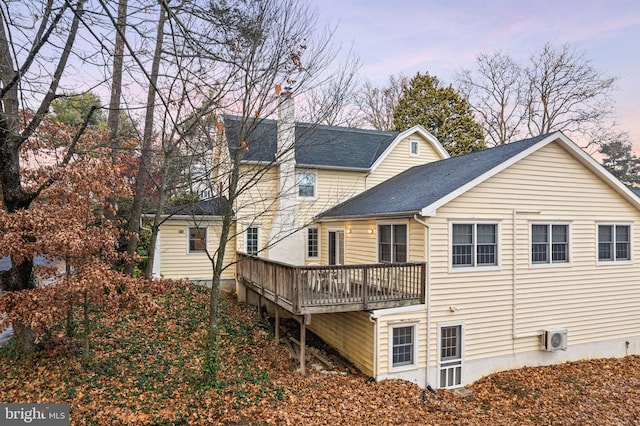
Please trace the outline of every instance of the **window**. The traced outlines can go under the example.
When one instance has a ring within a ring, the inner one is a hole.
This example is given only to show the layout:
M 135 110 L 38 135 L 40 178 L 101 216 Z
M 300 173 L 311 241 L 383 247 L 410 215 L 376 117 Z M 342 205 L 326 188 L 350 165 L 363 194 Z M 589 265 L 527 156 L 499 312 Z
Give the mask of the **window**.
M 415 156 L 419 155 L 418 148 L 419 146 L 418 141 L 412 141 L 414 140 L 410 141 L 410 154 L 411 156 Z
M 384 263 L 402 263 L 407 262 L 407 225 L 393 225 L 378 225 L 378 252 L 379 262 Z
M 563 224 L 532 224 L 531 231 L 531 262 L 535 264 L 564 263 L 569 262 L 569 225 Z
M 462 325 L 458 324 L 459 325 L 443 326 L 440 327 L 440 334 L 439 373 L 439 383 L 440 387 L 453 387 L 461 385 L 462 361 Z
M 469 267 L 497 265 L 497 224 L 452 224 L 452 267 Z
M 191 253 L 206 252 L 207 229 L 203 227 L 189 227 L 188 231 L 189 239 L 188 243 L 189 245 L 189 252 Z
M 298 196 L 305 198 L 316 198 L 316 174 L 313 172 L 298 172 L 297 174 Z
M 631 230 L 630 225 L 610 224 L 612 225 L 598 225 L 598 261 L 627 261 L 631 260 L 631 249 L 630 245 L 631 237 Z
M 251 226 L 246 228 L 246 234 L 245 243 L 246 253 L 250 255 L 256 255 L 259 250 L 259 240 L 260 228 L 257 226 Z
M 319 258 L 319 232 L 318 228 L 313 227 L 313 228 L 309 227 L 311 228 L 307 228 L 307 258 Z
M 344 241 L 344 229 L 334 229 L 328 231 L 328 261 L 329 265 L 344 265 L 345 244 Z
M 399 367 L 411 366 L 415 365 L 415 325 L 408 326 L 391 326 L 392 348 L 392 368 Z

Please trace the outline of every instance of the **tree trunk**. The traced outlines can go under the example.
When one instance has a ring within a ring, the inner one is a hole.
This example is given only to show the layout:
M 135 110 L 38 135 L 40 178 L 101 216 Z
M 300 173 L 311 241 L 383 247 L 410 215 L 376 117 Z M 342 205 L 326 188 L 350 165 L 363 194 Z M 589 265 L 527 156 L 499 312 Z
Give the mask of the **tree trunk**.
M 75 41 L 83 10 L 84 0 L 77 0 L 71 25 L 67 30 L 68 34 L 59 59 L 52 76 L 49 87 L 35 112 L 34 116 L 21 133 L 19 127 L 19 109 L 20 105 L 19 90 L 23 76 L 12 55 L 16 52 L 5 24 L 8 20 L 0 19 L 0 80 L 3 86 L 0 101 L 0 183 L 3 207 L 7 213 L 14 213 L 22 209 L 28 209 L 38 192 L 26 192 L 22 186 L 20 172 L 20 146 L 33 135 L 47 113 L 54 98 L 68 59 Z M 11 270 L 0 273 L 0 288 L 9 291 L 20 291 L 34 288 L 34 283 L 32 279 L 33 259 L 27 259 L 19 263 L 12 261 Z M 35 348 L 35 333 L 30 327 L 14 322 L 14 335 L 20 348 L 25 352 L 33 352 Z M 52 26 L 57 26 L 60 19 L 70 5 L 70 1 L 58 11 L 59 15 L 52 21 Z M 29 53 L 35 55 L 46 43 L 35 43 Z M 44 38 L 37 41 L 45 42 Z
M 208 346 L 209 355 L 214 355 L 214 351 L 216 347 L 218 334 L 218 307 L 220 288 L 221 275 L 224 268 L 224 257 L 233 219 L 233 205 L 237 195 L 237 190 L 239 178 L 239 171 L 241 154 L 238 149 L 234 157 L 229 184 L 228 199 L 223 216 L 221 233 L 217 250 L 218 256 L 211 259 L 213 267 L 212 285 L 211 287 L 209 313 L 209 337 Z
M 33 261 L 30 259 L 25 259 L 22 263 L 18 264 L 12 262 L 12 266 L 9 270 L 0 272 L 0 285 L 3 291 L 17 291 L 35 288 L 35 284 L 32 278 Z
M 140 221 L 148 178 L 153 134 L 156 90 L 163 43 L 164 27 L 166 17 L 164 7 L 161 3 L 157 29 L 156 44 L 152 66 L 148 91 L 144 129 L 141 154 L 136 181 L 134 199 L 130 219 L 129 217 L 128 228 L 127 254 L 130 260 L 137 251 L 138 242 L 139 240 L 138 236 L 140 229 Z M 128 262 L 125 267 L 124 272 L 130 276 L 133 272 L 133 262 Z
M 153 273 L 153 266 L 156 260 L 155 255 L 160 224 L 161 224 L 161 216 L 164 208 L 165 192 L 165 174 L 163 169 L 163 174 L 161 177 L 159 188 L 159 194 L 157 198 L 153 223 L 151 226 L 151 231 L 150 244 L 145 272 L 145 278 L 151 278 Z
M 107 126 L 109 134 L 109 145 L 112 150 L 111 156 L 114 163 L 120 145 L 118 135 L 119 131 L 120 107 L 120 102 L 122 90 L 122 84 L 124 48 L 124 37 L 126 29 L 127 5 L 127 0 L 120 0 L 119 2 L 114 51 L 112 75 L 112 82 L 109 109 L 107 120 Z M 116 216 L 114 209 L 116 204 L 115 197 L 110 197 L 106 202 L 104 215 L 107 220 L 115 220 Z
M 89 352 L 90 348 L 89 342 L 90 324 L 88 310 L 88 296 L 85 290 L 83 300 L 83 314 L 84 330 L 83 355 L 85 362 L 89 360 L 89 356 L 90 356 Z
M 18 347 L 22 353 L 31 353 L 35 352 L 36 348 L 35 343 L 35 334 L 34 330 L 30 327 L 15 322 L 11 325 L 13 325 L 13 329 L 14 333 L 13 337 Z

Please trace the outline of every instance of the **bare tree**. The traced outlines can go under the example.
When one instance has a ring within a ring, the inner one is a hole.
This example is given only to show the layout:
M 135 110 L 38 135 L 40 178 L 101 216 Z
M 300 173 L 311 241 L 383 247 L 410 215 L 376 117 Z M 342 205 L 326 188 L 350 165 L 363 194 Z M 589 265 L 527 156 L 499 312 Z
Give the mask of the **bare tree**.
M 128 227 L 127 256 L 132 260 L 137 251 L 140 228 L 140 222 L 151 163 L 152 147 L 154 128 L 154 118 L 156 98 L 156 89 L 157 89 L 164 36 L 166 16 L 165 6 L 161 1 L 158 18 L 157 25 L 156 41 L 149 78 L 149 85 L 147 91 L 147 99 L 145 107 L 146 112 L 145 116 L 141 150 L 136 177 L 135 189 L 133 203 L 130 216 L 128 222 Z M 133 274 L 134 264 L 130 261 L 125 265 L 124 272 L 129 275 Z
M 124 42 L 126 30 L 126 26 L 127 10 L 128 4 L 127 0 L 119 0 L 117 16 L 115 24 L 116 29 L 115 34 L 112 71 L 112 77 L 109 110 L 107 121 L 107 125 L 109 133 L 109 142 L 112 152 L 112 160 L 115 161 L 120 145 L 119 134 L 119 123 L 121 112 L 120 103 L 122 94 L 122 90 L 124 47 Z M 109 198 L 105 207 L 105 216 L 111 220 L 115 220 L 116 214 L 114 207 L 116 203 L 114 198 Z M 109 13 L 106 4 L 102 3 L 103 8 Z
M 0 6 L 0 79 L 2 86 L 0 93 L 0 183 L 3 207 L 9 214 L 28 209 L 47 184 L 34 190 L 26 190 L 21 181 L 20 148 L 36 131 L 42 122 L 58 92 L 59 85 L 76 41 L 81 20 L 84 13 L 84 0 L 55 5 L 48 1 L 42 9 L 43 13 L 39 24 L 35 28 L 27 20 L 38 13 L 29 14 L 28 7 L 20 12 L 14 9 L 20 7 L 6 3 Z M 33 266 L 33 257 L 13 259 L 11 270 L 0 273 L 0 285 L 3 290 L 19 291 L 34 287 L 31 277 Z M 33 334 L 28 325 L 14 324 L 15 335 L 22 348 L 27 351 L 32 349 Z M 55 50 L 57 61 L 54 70 L 46 81 L 37 78 L 43 57 Z M 26 102 L 35 102 L 34 112 L 27 121 L 21 122 L 20 107 Z M 24 28 L 34 28 L 35 37 L 30 40 Z M 42 93 L 37 99 L 33 100 L 33 93 Z
M 403 88 L 409 84 L 409 78 L 401 74 L 397 76 L 390 75 L 387 85 L 381 87 L 375 86 L 369 81 L 365 81 L 356 98 L 356 103 L 362 116 L 362 121 L 375 129 L 385 131 L 394 129 L 393 117 L 394 111 L 402 94 Z
M 614 88 L 615 78 L 605 76 L 593 67 L 584 53 L 567 44 L 558 49 L 547 43 L 542 49 L 531 56 L 531 63 L 526 72 L 529 86 L 526 99 L 527 111 L 527 124 L 530 135 L 544 134 L 554 130 L 560 130 L 579 135 L 586 148 L 595 143 L 589 134 L 602 127 L 604 123 L 610 116 L 612 109 L 610 94 Z
M 327 76 L 325 80 L 319 82 L 300 98 L 303 98 L 298 103 L 300 112 L 299 117 L 301 121 L 336 126 L 359 127 L 362 123 L 362 116 L 354 112 L 356 99 L 355 84 L 360 66 L 359 61 L 350 54 L 343 64 L 336 66 L 337 70 Z
M 509 56 L 500 50 L 492 53 L 482 53 L 476 57 L 476 70 L 464 69 L 457 74 L 457 81 L 461 91 L 468 100 L 485 131 L 487 145 L 499 145 L 510 142 L 522 134 L 522 126 L 525 120 L 525 91 L 526 83 L 523 71 L 519 65 Z
M 59 180 L 64 168 L 73 165 L 83 153 L 78 147 L 96 109 L 92 105 L 82 123 L 73 130 L 77 133 L 55 147 L 64 155 L 56 160 L 56 168 L 50 166 L 51 175 L 43 177 L 40 186 L 25 185 L 25 167 L 20 161 L 21 150 L 30 147 L 29 143 L 54 134 L 49 126 L 46 132 L 41 132 L 53 101 L 71 93 L 79 95 L 111 86 L 113 101 L 109 120 L 114 124 L 123 109 L 119 105 L 120 89 L 126 85 L 117 80 L 127 75 L 119 70 L 125 69 L 129 77 L 128 84 L 143 84 L 147 75 L 130 66 L 122 66 L 117 62 L 125 61 L 127 56 L 137 58 L 136 47 L 145 37 L 145 31 L 136 33 L 134 42 L 125 37 L 125 16 L 137 24 L 146 19 L 144 11 L 136 9 L 135 13 L 126 9 L 127 1 L 121 0 L 117 15 L 113 16 L 106 2 L 43 0 L 32 2 L 1 2 L 0 7 L 0 115 L 0 186 L 2 194 L 3 220 L 13 215 L 28 214 L 39 202 L 42 194 Z M 3 289 L 17 291 L 33 289 L 33 256 L 44 253 L 22 251 L 19 256 L 12 256 L 12 269 L 0 274 L 0 285 Z M 14 323 L 16 335 L 26 351 L 32 344 L 29 328 Z M 40 236 L 34 233 L 28 237 L 33 247 Z M 111 139 L 110 147 L 122 148 Z M 112 124 L 113 132 L 120 125 Z
M 237 141 L 250 141 L 264 119 L 273 116 L 278 106 L 277 92 L 287 90 L 304 95 L 319 87 L 327 90 L 313 108 L 315 120 L 326 120 L 333 116 L 351 90 L 356 65 L 342 69 L 343 77 L 329 84 L 327 68 L 336 55 L 329 41 L 331 32 L 320 32 L 315 11 L 306 4 L 292 0 L 266 0 L 251 3 L 238 0 L 215 4 L 186 3 L 168 10 L 172 31 L 172 40 L 164 49 L 176 61 L 171 65 L 172 73 L 181 77 L 161 91 L 174 108 L 167 108 L 172 136 L 177 155 L 196 151 L 210 143 L 209 149 L 201 151 L 202 158 L 189 160 L 205 166 L 208 175 L 214 178 L 210 192 L 215 199 L 224 201 L 219 204 L 221 220 L 217 241 L 207 253 L 212 269 L 208 346 L 210 356 L 214 357 L 218 333 L 218 303 L 222 273 L 228 265 L 224 258 L 229 242 L 235 238 L 234 225 L 237 211 L 243 208 L 243 197 L 265 181 L 272 170 L 281 169 L 281 161 L 293 155 L 293 146 L 278 151 L 274 159 L 265 163 L 247 165 L 243 160 L 256 146 L 238 145 L 230 146 L 223 137 L 219 119 L 223 114 L 234 114 L 237 120 Z M 253 213 L 253 219 L 270 214 L 281 202 L 277 195 L 270 194 L 259 202 Z M 292 169 L 281 173 L 280 184 L 289 191 L 293 190 L 294 174 Z M 163 129 L 163 138 L 168 136 Z
M 469 97 L 469 101 L 485 130 L 491 144 L 501 144 L 526 135 L 535 136 L 558 130 L 564 131 L 587 149 L 615 139 L 618 135 L 611 117 L 612 113 L 611 95 L 616 79 L 606 76 L 593 67 L 585 53 L 566 43 L 557 49 L 551 43 L 546 43 L 541 50 L 532 53 L 527 64 L 518 63 L 504 51 L 478 55 L 475 70 L 461 70 L 457 79 L 462 91 Z

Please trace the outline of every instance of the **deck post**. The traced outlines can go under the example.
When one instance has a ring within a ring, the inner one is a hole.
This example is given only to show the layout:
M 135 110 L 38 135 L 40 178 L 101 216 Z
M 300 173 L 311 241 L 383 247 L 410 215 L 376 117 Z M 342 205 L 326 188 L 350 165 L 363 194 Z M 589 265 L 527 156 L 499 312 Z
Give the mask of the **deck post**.
M 363 267 L 363 306 L 364 310 L 368 310 L 368 267 L 364 266 L 366 267 Z
M 306 322 L 304 316 L 300 318 L 300 372 L 302 376 L 306 376 L 306 359 L 305 361 L 306 356 L 305 352 L 306 342 Z
M 302 285 L 300 277 L 301 275 L 301 271 L 299 267 L 295 267 L 293 270 L 292 291 L 291 298 L 293 313 L 299 313 L 302 306 L 302 291 L 301 289 Z
M 276 345 L 279 345 L 280 325 L 279 320 L 279 307 L 276 303 L 275 308 L 275 341 Z
M 426 263 L 423 263 L 420 268 L 420 287 L 421 303 L 425 304 L 426 292 Z M 429 258 L 429 262 L 431 261 Z

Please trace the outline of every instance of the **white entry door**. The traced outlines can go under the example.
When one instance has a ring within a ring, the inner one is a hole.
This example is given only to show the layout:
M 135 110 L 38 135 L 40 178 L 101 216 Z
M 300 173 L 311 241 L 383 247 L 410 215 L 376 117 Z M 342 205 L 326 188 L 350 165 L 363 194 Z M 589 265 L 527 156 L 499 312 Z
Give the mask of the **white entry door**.
M 460 386 L 462 382 L 461 378 L 462 374 L 462 356 L 463 328 L 461 324 L 440 326 L 439 340 L 440 344 L 439 353 L 439 387 L 443 388 Z

